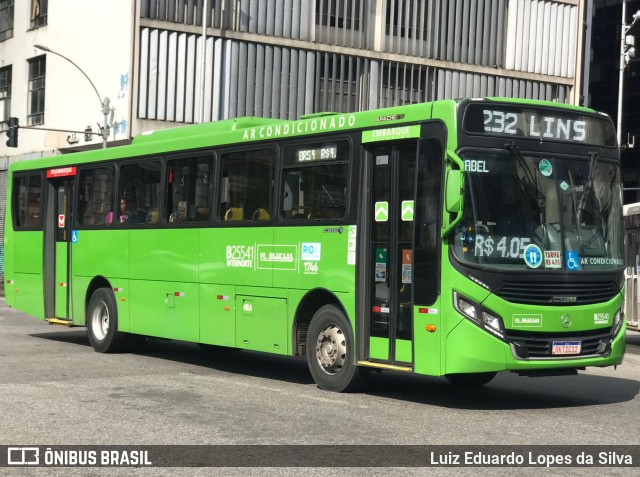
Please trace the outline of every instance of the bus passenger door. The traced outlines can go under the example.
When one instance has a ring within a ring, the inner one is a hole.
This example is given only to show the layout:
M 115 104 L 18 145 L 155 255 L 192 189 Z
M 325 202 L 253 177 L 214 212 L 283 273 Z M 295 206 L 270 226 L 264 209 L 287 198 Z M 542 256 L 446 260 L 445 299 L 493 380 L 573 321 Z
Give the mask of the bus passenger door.
M 369 360 L 410 366 L 413 360 L 412 350 L 413 306 L 412 302 L 413 226 L 416 176 L 417 140 L 398 143 L 382 143 L 371 148 L 368 162 L 371 193 L 368 206 L 369 228 L 370 232 L 368 278 L 368 332 Z
M 70 319 L 69 306 L 69 278 L 72 212 L 71 206 L 73 199 L 73 178 L 66 178 L 62 179 L 50 179 L 47 188 L 48 195 L 45 234 L 45 313 L 47 318 Z

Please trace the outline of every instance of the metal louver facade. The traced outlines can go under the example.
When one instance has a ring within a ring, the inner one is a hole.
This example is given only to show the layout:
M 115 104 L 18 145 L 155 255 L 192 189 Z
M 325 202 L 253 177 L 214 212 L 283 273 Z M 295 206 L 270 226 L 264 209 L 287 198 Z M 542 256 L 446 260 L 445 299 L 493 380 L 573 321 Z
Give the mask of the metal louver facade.
M 346 112 L 448 98 L 483 96 L 508 96 L 577 103 L 579 97 L 584 8 L 582 0 L 545 1 L 531 0 L 208 0 L 206 13 L 204 0 L 141 0 L 137 33 L 137 119 L 187 123 L 243 116 L 257 116 L 290 119 L 318 111 Z M 203 56 L 202 19 L 208 24 Z M 200 103 L 205 105 L 200 118 Z

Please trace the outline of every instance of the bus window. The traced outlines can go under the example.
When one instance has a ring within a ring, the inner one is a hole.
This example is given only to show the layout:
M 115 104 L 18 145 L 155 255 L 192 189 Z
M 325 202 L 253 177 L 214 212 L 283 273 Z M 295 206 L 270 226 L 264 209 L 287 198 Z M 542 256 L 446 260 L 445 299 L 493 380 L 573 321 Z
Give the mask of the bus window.
M 349 145 L 345 140 L 331 143 L 310 144 L 291 146 L 286 149 L 284 158 L 282 212 L 284 220 L 313 219 L 343 219 L 346 214 L 348 182 L 348 173 Z
M 220 192 L 220 219 L 224 221 L 265 221 L 270 219 L 272 208 L 272 196 L 271 192 L 273 183 L 275 158 L 274 150 L 254 150 L 229 153 L 222 155 L 222 172 Z
M 213 160 L 207 156 L 199 158 L 184 158 L 167 161 L 167 186 L 165 190 L 166 196 L 165 221 L 176 224 L 208 221 L 211 215 Z
M 442 171 L 443 167 L 443 151 L 440 143 L 435 141 L 423 141 L 420 146 L 417 172 L 418 176 L 414 222 L 415 226 L 414 237 L 414 275 L 415 279 L 414 304 L 431 305 L 436 301 L 439 291 L 440 223 Z
M 13 213 L 16 229 L 42 229 L 42 206 L 41 202 L 42 182 L 41 174 L 32 174 L 34 175 L 25 176 L 14 179 L 13 188 Z
M 78 223 L 81 225 L 111 225 L 114 220 L 114 197 L 113 193 L 114 175 L 114 167 L 102 167 L 94 169 L 81 170 L 79 174 L 80 178 L 80 182 L 78 198 Z
M 135 164 L 124 165 L 121 169 L 119 207 L 117 220 L 121 223 L 132 224 L 154 224 L 158 222 L 158 215 L 160 199 L 161 177 L 160 160 Z

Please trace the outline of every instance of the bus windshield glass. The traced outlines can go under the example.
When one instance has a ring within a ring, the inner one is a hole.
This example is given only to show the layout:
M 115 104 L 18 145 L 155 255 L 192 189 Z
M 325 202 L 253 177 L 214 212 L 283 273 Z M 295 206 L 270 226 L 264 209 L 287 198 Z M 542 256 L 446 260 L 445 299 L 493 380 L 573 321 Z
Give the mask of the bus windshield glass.
M 516 271 L 564 270 L 568 272 L 620 270 L 624 265 L 620 174 L 618 164 L 600 158 L 596 150 L 585 157 L 558 156 L 522 153 L 514 146 L 502 152 L 466 152 L 461 155 L 466 169 L 464 208 L 464 217 L 455 233 L 454 254 L 463 262 Z

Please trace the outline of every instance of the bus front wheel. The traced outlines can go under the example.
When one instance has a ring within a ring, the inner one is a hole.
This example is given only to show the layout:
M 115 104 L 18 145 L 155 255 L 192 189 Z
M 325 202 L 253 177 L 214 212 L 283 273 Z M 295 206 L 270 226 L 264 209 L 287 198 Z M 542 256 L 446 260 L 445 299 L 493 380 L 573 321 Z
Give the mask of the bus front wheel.
M 127 333 L 117 331 L 118 323 L 116 301 L 110 289 L 106 288 L 100 288 L 95 291 L 91 297 L 87 310 L 86 319 L 87 331 L 90 343 L 95 351 L 105 353 L 110 353 L 122 351 L 127 343 L 128 339 Z
M 478 387 L 486 384 L 492 380 L 496 376 L 497 372 L 483 372 L 479 373 L 465 373 L 449 374 L 445 375 L 446 378 L 452 385 L 462 387 Z
M 314 314 L 308 330 L 306 351 L 308 367 L 314 380 L 319 388 L 330 391 L 339 392 L 354 391 L 363 385 L 367 372 L 354 364 L 354 342 L 353 333 L 349 321 L 339 309 L 332 305 L 325 305 Z

